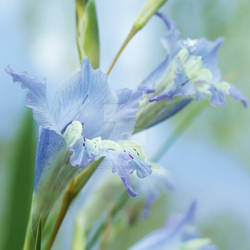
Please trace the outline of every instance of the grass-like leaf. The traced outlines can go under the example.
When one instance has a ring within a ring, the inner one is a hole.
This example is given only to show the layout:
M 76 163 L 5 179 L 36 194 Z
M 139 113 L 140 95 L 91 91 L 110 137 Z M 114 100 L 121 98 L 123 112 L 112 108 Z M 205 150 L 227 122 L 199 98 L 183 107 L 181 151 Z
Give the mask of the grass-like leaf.
M 3 241 L 2 249 L 20 250 L 23 247 L 26 229 L 28 222 L 32 198 L 34 169 L 35 149 L 35 133 L 31 111 L 27 111 L 25 114 L 12 149 L 10 165 L 8 166 L 10 173 L 8 195 L 4 225 L 4 232 L 0 232 L 5 235 Z

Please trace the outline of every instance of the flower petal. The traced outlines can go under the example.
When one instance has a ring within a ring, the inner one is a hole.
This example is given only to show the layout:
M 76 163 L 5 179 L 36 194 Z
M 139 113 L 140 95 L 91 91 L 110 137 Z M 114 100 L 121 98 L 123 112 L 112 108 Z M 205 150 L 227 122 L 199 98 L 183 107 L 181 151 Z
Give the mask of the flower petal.
M 143 93 L 142 89 L 134 91 L 127 89 L 120 90 L 116 93 L 111 91 L 109 87 L 107 75 L 98 70 L 93 70 L 87 58 L 85 58 L 82 63 L 81 72 L 74 75 L 71 79 L 61 90 L 57 92 L 53 107 L 53 113 L 56 118 L 56 123 L 59 124 L 61 131 L 71 122 L 75 120 L 82 122 L 85 136 L 90 139 L 100 136 L 104 139 L 120 140 L 128 138 L 131 134 L 134 128 L 136 115 L 139 105 L 140 98 Z
M 90 140 L 84 137 L 78 139 L 74 145 L 70 149 L 72 153 L 70 160 L 71 164 L 76 165 L 81 168 L 87 167 L 90 163 L 104 156 L 105 157 L 103 161 L 100 166 L 100 168 L 105 169 L 112 169 L 112 172 L 118 174 L 123 182 L 125 187 L 130 195 L 130 196 L 134 197 L 138 194 L 134 191 L 130 181 L 130 177 L 135 171 L 137 178 L 142 179 L 146 177 L 152 173 L 151 165 L 147 163 L 145 157 L 140 148 L 136 143 L 128 141 L 122 141 L 118 143 L 110 140 L 103 140 L 99 137 Z
M 149 250 L 154 249 L 163 250 L 167 249 L 172 250 L 178 250 L 177 243 L 179 243 L 179 235 L 185 225 L 189 224 L 193 219 L 194 214 L 196 206 L 196 202 L 193 202 L 190 206 L 188 210 L 185 215 L 175 215 L 170 217 L 167 222 L 166 225 L 159 229 L 153 232 L 146 236 L 131 248 L 129 249 L 132 250 Z
M 150 249 L 165 250 L 165 249 L 172 250 L 217 250 L 211 243 L 209 239 L 201 238 L 199 234 L 196 229 L 190 226 L 190 224 L 193 220 L 196 207 L 196 202 L 192 202 L 190 206 L 187 211 L 184 215 L 173 215 L 168 219 L 166 224 L 161 228 L 153 232 L 146 236 L 142 239 L 129 250 L 152 250 Z
M 61 135 L 58 135 L 55 131 L 42 128 L 41 128 L 39 133 L 39 137 L 37 151 L 36 157 L 35 172 L 35 181 L 34 185 L 36 190 L 36 188 L 40 180 L 43 173 L 46 169 L 47 168 L 53 167 L 53 162 L 56 162 L 60 154 L 60 152 L 65 152 L 66 150 L 66 143 L 64 139 Z
M 46 89 L 46 85 L 45 81 L 41 81 L 35 78 L 31 77 L 26 73 L 20 73 L 14 72 L 10 67 L 6 67 L 6 71 L 12 78 L 14 82 L 18 82 L 21 83 L 22 88 L 27 89 L 26 102 L 27 107 L 31 108 L 33 111 L 34 118 L 39 125 L 44 128 L 47 128 L 53 130 L 58 131 L 57 127 L 53 118 L 50 111 L 47 98 Z
M 221 80 L 221 74 L 218 66 L 217 53 L 223 42 L 222 37 L 213 42 L 202 38 L 197 40 L 187 39 L 183 40 L 179 39 L 179 33 L 174 22 L 160 13 L 156 13 L 166 25 L 168 29 L 167 34 L 163 40 L 163 44 L 168 53 L 165 60 L 140 84 L 141 89 L 148 87 L 152 91 L 146 95 L 140 105 L 136 120 L 136 125 L 134 133 L 150 127 L 174 115 L 182 109 L 193 100 L 199 101 L 208 97 L 212 106 L 224 106 L 226 102 L 225 96 L 229 95 L 242 103 L 245 108 L 247 105 L 247 100 L 233 87 L 229 84 Z M 157 102 L 154 104 L 151 102 Z
M 135 127 L 136 120 L 136 116 L 139 108 L 139 103 L 142 98 L 144 92 L 148 90 L 144 89 L 139 89 L 134 91 L 129 89 L 121 89 L 116 92 L 117 99 L 117 103 L 116 107 L 113 112 L 109 112 L 106 116 L 105 123 L 100 135 L 103 139 L 116 140 L 114 141 L 126 139 L 130 137 Z
M 110 107 L 112 109 L 116 102 L 115 98 L 109 88 L 107 81 L 107 76 L 99 70 L 93 70 L 87 58 L 82 61 L 81 71 L 75 74 L 56 94 L 53 105 L 53 112 L 56 121 L 61 130 L 62 130 L 70 123 L 75 120 L 82 122 L 84 126 L 85 135 L 89 138 L 93 138 L 97 136 L 99 131 L 101 130 L 105 121 L 105 112 L 109 112 Z

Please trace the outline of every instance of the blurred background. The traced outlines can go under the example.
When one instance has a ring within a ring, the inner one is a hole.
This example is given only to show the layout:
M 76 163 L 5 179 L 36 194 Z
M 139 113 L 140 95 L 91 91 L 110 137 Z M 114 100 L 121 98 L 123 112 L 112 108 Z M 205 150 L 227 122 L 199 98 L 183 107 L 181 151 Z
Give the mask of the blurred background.
M 148 232 L 157 227 L 170 211 L 183 212 L 192 200 L 198 200 L 198 208 L 196 222 L 204 236 L 210 237 L 221 250 L 250 250 L 250 109 L 244 110 L 240 104 L 228 99 L 226 108 L 206 108 L 185 132 L 173 147 L 166 153 L 161 162 L 169 171 L 176 188 L 174 192 L 168 193 L 166 211 L 160 207 L 161 200 L 154 206 L 153 211 L 147 222 L 143 222 L 132 232 L 125 232 L 122 239 L 132 238 L 127 242 L 132 242 L 136 234 L 143 235 L 146 224 Z M 80 67 L 75 42 L 75 20 L 74 1 L 58 0 L 51 1 L 13 0 L 0 2 L 0 28 L 1 32 L 0 47 L 0 183 L 0 221 L 4 222 L 9 211 L 7 206 L 11 189 L 11 172 L 16 165 L 20 166 L 20 171 L 25 173 L 26 163 L 32 165 L 35 149 L 31 150 L 28 158 L 20 154 L 16 157 L 18 147 L 25 148 L 26 143 L 36 143 L 21 133 L 24 116 L 30 117 L 24 107 L 24 91 L 14 84 L 4 70 L 8 64 L 16 71 L 25 71 L 40 78 L 45 78 L 52 87 L 64 81 Z M 250 61 L 250 0 L 170 0 L 161 11 L 175 19 L 183 37 L 197 38 L 204 37 L 213 40 L 220 36 L 226 38 L 219 55 L 219 62 L 224 78 L 239 88 L 250 101 L 250 73 L 249 69 Z M 146 77 L 164 58 L 165 52 L 161 46 L 160 41 L 166 30 L 161 21 L 154 17 L 130 43 L 122 55 L 110 76 L 110 84 L 113 88 L 134 87 Z M 106 71 L 128 32 L 142 5 L 145 0 L 128 0 L 124 1 L 108 0 L 96 0 L 100 31 L 101 53 L 101 68 Z M 143 144 L 148 156 L 152 156 L 188 112 L 188 108 L 172 119 L 135 137 Z M 28 193 L 26 183 L 20 183 L 19 188 Z M 0 242 L 4 234 L 0 233 Z M 23 210 L 17 206 L 16 210 Z

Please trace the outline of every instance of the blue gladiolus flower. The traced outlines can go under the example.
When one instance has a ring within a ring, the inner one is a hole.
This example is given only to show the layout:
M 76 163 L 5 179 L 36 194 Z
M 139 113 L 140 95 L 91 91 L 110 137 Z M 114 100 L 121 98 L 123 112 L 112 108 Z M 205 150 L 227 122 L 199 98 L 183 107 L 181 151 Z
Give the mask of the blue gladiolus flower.
M 247 108 L 247 101 L 236 88 L 232 86 L 228 83 L 222 80 L 217 60 L 217 53 L 223 42 L 223 38 L 218 38 L 216 41 L 212 42 L 202 38 L 197 40 L 187 39 L 183 40 L 179 38 L 180 34 L 176 27 L 174 21 L 160 13 L 156 13 L 166 25 L 168 29 L 166 36 L 163 38 L 162 43 L 166 50 L 167 56 L 165 60 L 141 83 L 140 88 L 146 88 L 151 89 L 151 93 L 148 94 L 141 103 L 139 112 L 137 116 L 136 132 L 154 125 L 172 116 L 181 110 L 193 100 L 200 100 L 209 97 L 211 105 L 216 106 L 224 106 L 226 102 L 225 96 L 228 95 L 241 102 Z
M 35 177 L 35 189 L 38 193 L 40 189 L 44 191 L 44 186 L 51 186 L 54 193 L 52 199 L 58 195 L 68 181 L 81 169 L 86 167 L 92 162 L 105 155 L 105 159 L 102 163 L 102 167 L 111 167 L 113 172 L 118 174 L 121 178 L 128 192 L 132 196 L 137 196 L 130 183 L 129 176 L 136 171 L 138 178 L 143 178 L 151 174 L 151 168 L 144 157 L 130 150 L 139 146 L 134 143 L 124 145 L 124 140 L 128 138 L 134 129 L 136 115 L 139 105 L 139 100 L 143 93 L 142 89 L 134 91 L 127 89 L 122 89 L 115 93 L 109 88 L 106 75 L 99 70 L 93 70 L 87 58 L 82 61 L 81 71 L 77 73 L 50 98 L 47 92 L 47 86 L 45 82 L 30 77 L 25 73 L 20 74 L 15 72 L 9 67 L 5 70 L 12 76 L 14 82 L 20 82 L 22 87 L 27 90 L 26 105 L 33 110 L 34 118 L 39 126 L 40 130 L 36 162 Z
M 132 247 L 131 246 L 130 250 L 153 250 L 151 249 L 160 250 L 167 250 L 165 249 L 172 250 L 216 250 L 217 248 L 211 244 L 210 239 L 200 238 L 199 233 L 195 229 L 195 228 L 190 225 L 193 219 L 196 207 L 196 202 L 193 202 L 187 211 L 184 215 L 172 215 L 167 221 L 165 225 L 161 228 L 153 232 L 146 236 Z

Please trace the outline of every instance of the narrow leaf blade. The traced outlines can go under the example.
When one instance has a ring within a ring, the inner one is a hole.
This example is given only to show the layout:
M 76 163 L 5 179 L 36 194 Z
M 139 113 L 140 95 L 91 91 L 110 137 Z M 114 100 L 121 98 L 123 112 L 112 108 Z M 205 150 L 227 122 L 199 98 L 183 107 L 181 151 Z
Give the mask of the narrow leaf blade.
M 25 234 L 28 223 L 29 216 L 32 198 L 33 185 L 34 171 L 35 149 L 35 136 L 33 120 L 32 116 L 31 111 L 27 111 L 24 117 L 19 131 L 17 137 L 13 150 L 12 157 L 12 161 L 9 166 L 10 170 L 10 175 L 8 195 L 8 202 L 6 206 L 6 210 L 4 228 L 4 232 L 5 236 L 3 240 L 3 249 L 22 249 L 24 242 Z

